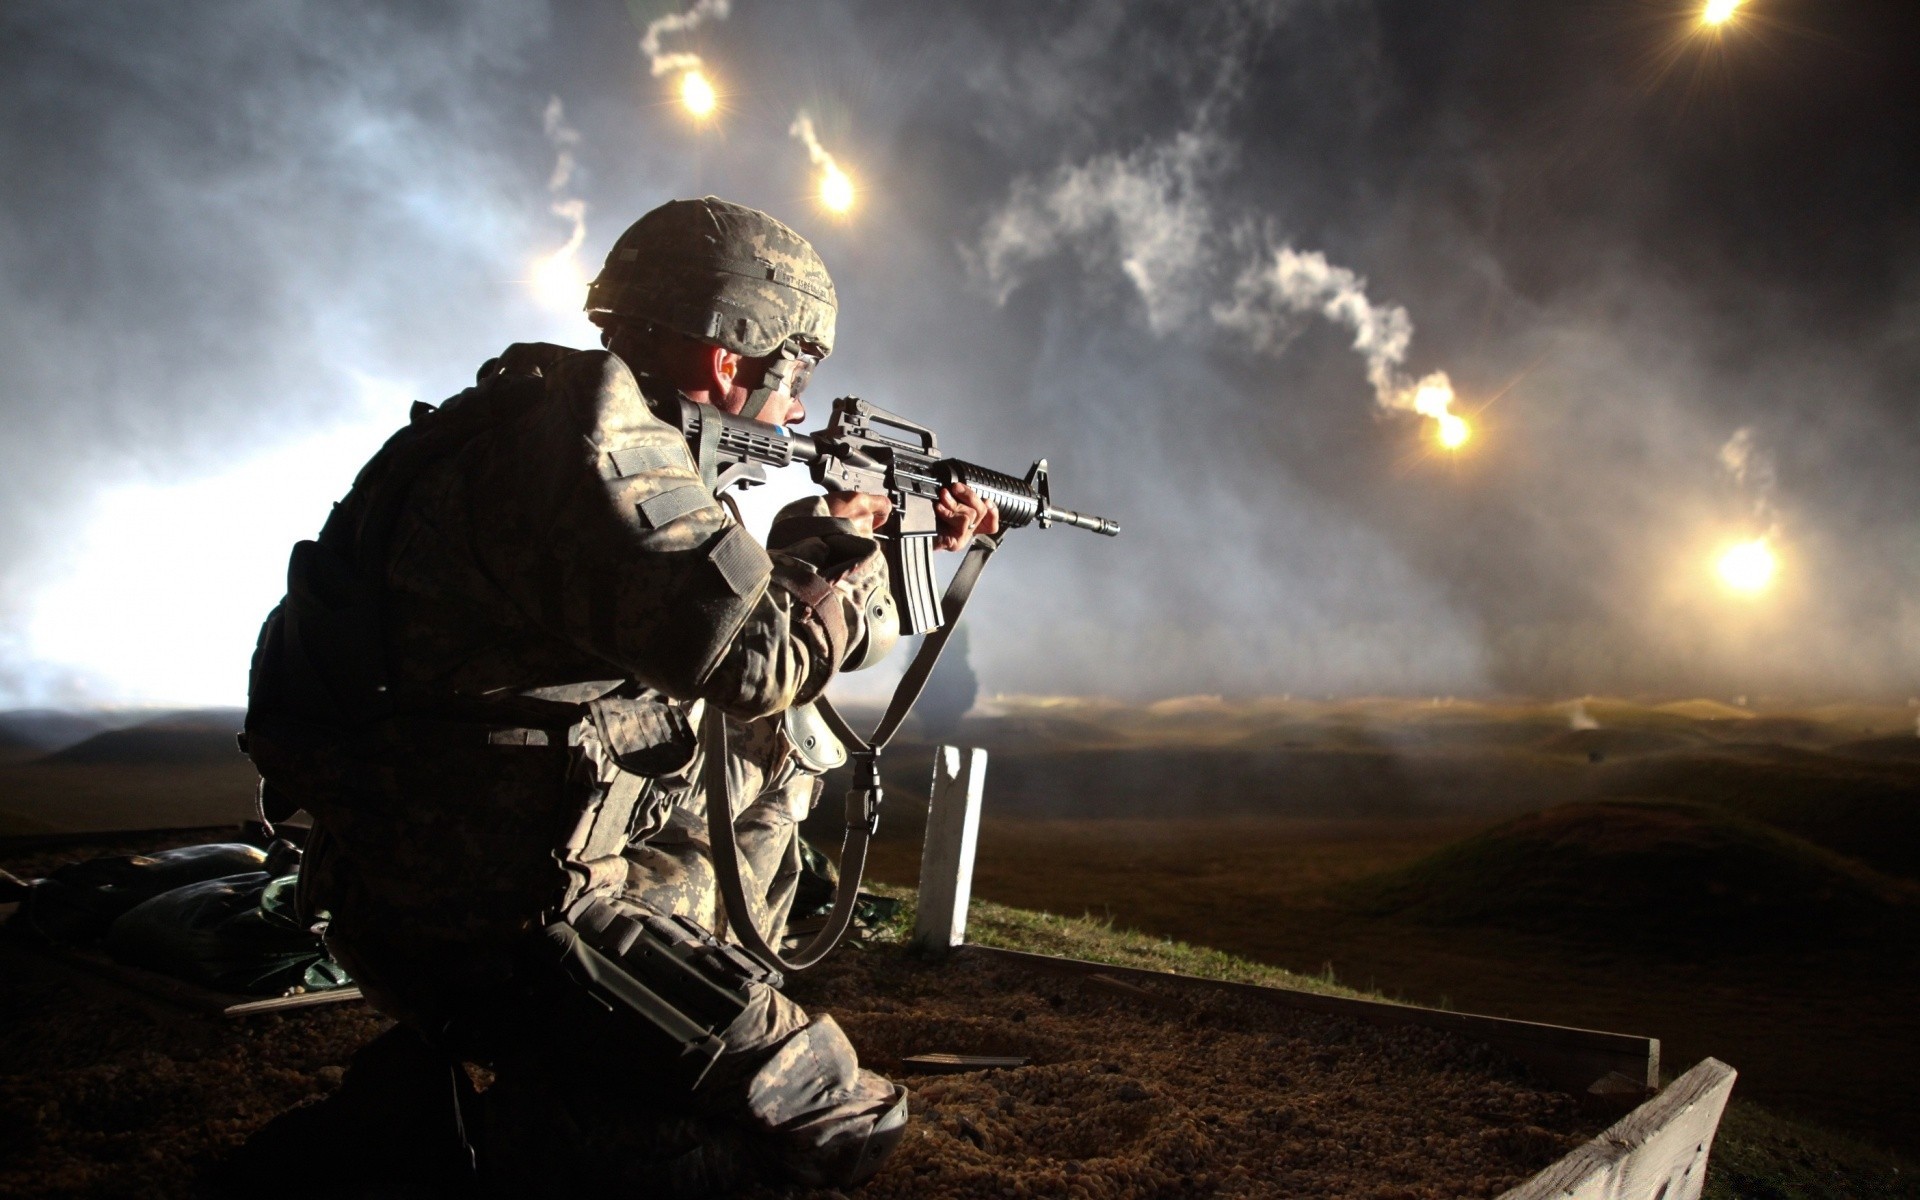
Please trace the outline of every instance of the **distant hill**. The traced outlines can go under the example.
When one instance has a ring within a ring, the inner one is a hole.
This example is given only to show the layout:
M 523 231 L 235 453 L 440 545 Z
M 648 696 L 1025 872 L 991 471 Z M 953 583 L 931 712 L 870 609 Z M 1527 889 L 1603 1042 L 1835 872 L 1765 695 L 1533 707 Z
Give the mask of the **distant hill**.
M 104 714 L 46 709 L 23 709 L 0 712 L 0 748 L 47 752 L 59 750 L 123 722 L 113 720 Z
M 1602 794 L 1621 797 L 1688 800 L 1713 803 L 1745 819 L 1762 822 L 1896 876 L 1920 880 L 1920 768 L 1920 756 L 1907 757 L 1892 750 L 1920 739 L 1876 739 L 1828 751 L 1777 745 L 1727 745 L 1610 763 L 1598 770 L 1597 785 Z
M 45 763 L 147 765 L 232 762 L 241 757 L 234 737 L 243 724 L 244 712 L 238 709 L 207 709 L 167 713 L 131 727 L 101 731 L 42 759 Z
M 1360 910 L 1442 924 L 1493 926 L 1584 942 L 1692 953 L 1848 936 L 1915 919 L 1920 890 L 1818 846 L 1712 805 L 1654 801 L 1602 801 L 1567 804 L 1522 817 L 1448 847 L 1420 861 L 1347 887 L 1342 899 Z

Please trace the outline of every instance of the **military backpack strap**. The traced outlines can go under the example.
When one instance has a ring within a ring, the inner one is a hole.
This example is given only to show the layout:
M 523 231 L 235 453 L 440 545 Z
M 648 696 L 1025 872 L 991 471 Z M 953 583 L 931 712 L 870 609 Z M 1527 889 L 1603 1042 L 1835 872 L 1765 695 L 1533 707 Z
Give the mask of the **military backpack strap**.
M 710 703 L 701 728 L 709 836 L 713 863 L 728 923 L 741 943 L 775 969 L 788 974 L 802 973 L 821 962 L 843 939 L 852 922 L 872 838 L 876 835 L 884 793 L 879 767 L 880 753 L 898 730 L 924 688 L 986 564 L 999 545 L 997 536 L 976 535 L 942 600 L 943 625 L 927 635 L 900 682 L 886 712 L 869 740 L 861 738 L 823 696 L 814 702 L 839 737 L 852 746 L 853 778 L 846 796 L 846 828 L 834 901 L 825 927 L 790 957 L 782 955 L 766 938 L 754 920 L 745 889 L 734 832 L 731 782 L 727 769 L 726 715 Z

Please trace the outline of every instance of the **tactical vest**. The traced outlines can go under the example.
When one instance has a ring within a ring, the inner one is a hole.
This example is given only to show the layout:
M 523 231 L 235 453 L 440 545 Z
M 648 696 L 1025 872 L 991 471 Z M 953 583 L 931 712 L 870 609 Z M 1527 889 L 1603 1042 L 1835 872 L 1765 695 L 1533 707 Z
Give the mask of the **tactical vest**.
M 607 694 L 615 683 L 556 690 L 562 698 L 523 694 L 469 698 L 397 687 L 389 664 L 382 592 L 393 536 L 414 483 L 429 469 L 545 398 L 545 372 L 572 351 L 557 346 L 522 345 L 482 367 L 479 384 L 439 407 L 416 403 L 410 421 L 365 466 L 316 539 L 296 544 L 290 562 L 287 595 L 265 621 L 253 657 L 243 746 L 261 772 L 260 813 L 271 825 L 303 807 L 325 822 L 343 809 L 431 820 L 434 804 L 463 826 L 449 836 L 465 840 L 470 867 L 498 880 L 502 910 L 553 911 L 590 890 L 603 891 L 624 881 L 624 849 L 650 790 L 645 779 L 687 767 L 696 749 L 685 708 L 656 695 Z M 381 863 L 370 870 L 403 870 L 403 864 Z

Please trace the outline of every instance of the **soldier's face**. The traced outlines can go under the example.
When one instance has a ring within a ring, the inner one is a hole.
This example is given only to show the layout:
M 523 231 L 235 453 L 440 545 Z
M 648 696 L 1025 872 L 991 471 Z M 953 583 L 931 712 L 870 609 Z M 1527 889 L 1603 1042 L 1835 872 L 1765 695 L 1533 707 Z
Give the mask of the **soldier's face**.
M 784 360 L 777 356 L 740 360 L 730 385 L 717 403 L 726 411 L 737 414 L 747 405 L 753 391 L 769 381 L 769 372 L 784 376 L 779 390 L 772 393 L 755 419 L 771 424 L 798 425 L 806 419 L 806 411 L 800 395 L 804 390 L 816 361 L 811 355 L 803 354 Z

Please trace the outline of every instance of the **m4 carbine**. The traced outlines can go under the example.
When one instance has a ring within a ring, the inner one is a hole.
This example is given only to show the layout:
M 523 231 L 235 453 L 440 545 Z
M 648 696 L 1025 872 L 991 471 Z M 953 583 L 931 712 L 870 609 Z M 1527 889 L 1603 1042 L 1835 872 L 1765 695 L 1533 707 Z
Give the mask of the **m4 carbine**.
M 729 414 L 714 407 L 681 399 L 679 423 L 705 474 L 711 472 L 716 493 L 732 485 L 765 482 L 765 466 L 783 467 L 795 462 L 807 463 L 816 482 L 833 491 L 888 495 L 893 515 L 877 530 L 890 567 L 891 585 L 906 635 L 937 630 L 943 620 L 932 554 L 939 529 L 934 504 L 944 487 L 963 482 L 997 508 L 1002 530 L 1036 524 L 1043 529 L 1057 523 L 1114 537 L 1121 529 L 1116 521 L 1052 506 L 1046 459 L 1037 460 L 1023 479 L 941 455 L 934 431 L 854 397 L 835 399 L 828 427 L 813 436 Z

